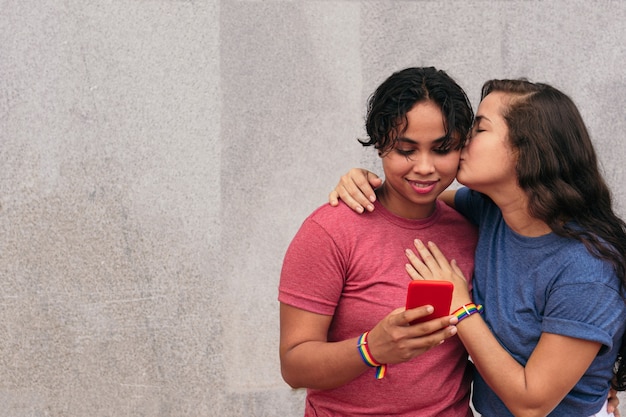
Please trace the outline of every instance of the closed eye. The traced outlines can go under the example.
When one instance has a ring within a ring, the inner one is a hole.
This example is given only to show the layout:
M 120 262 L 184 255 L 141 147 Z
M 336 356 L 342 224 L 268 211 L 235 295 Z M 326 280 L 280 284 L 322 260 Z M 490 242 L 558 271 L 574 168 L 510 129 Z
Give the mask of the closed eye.
M 479 133 L 485 131 L 484 129 L 480 129 L 476 124 L 472 129 L 471 132 L 471 136 L 474 136 Z
M 443 155 L 448 154 L 451 150 L 452 149 L 451 146 L 441 146 L 443 147 L 434 148 L 433 151 L 434 153 Z
M 413 149 L 404 149 L 396 148 L 395 150 L 398 154 L 403 156 L 407 156 L 407 157 L 413 154 L 416 151 Z

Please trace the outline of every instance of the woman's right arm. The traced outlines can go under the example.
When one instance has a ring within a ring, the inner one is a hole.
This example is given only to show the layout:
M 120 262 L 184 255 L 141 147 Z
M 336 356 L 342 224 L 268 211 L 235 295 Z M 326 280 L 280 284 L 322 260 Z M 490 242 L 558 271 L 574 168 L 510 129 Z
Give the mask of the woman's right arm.
M 354 168 L 341 177 L 339 183 L 329 195 L 329 202 L 331 206 L 337 206 L 339 198 L 353 210 L 359 213 L 363 213 L 365 209 L 370 212 L 374 210 L 373 202 L 376 200 L 374 189 L 382 185 L 382 180 L 375 174 L 365 169 L 359 168 Z
M 335 343 L 327 343 L 327 334 L 333 316 L 320 315 L 280 303 L 280 348 L 281 370 L 283 378 L 292 388 L 300 388 L 329 389 L 344 385 L 368 369 L 364 362 L 360 359 L 356 348 L 357 338 Z
M 281 370 L 283 378 L 292 388 L 332 389 L 346 384 L 370 368 L 363 362 L 357 348 L 357 337 L 337 342 L 328 342 L 327 336 L 332 317 L 313 313 L 282 303 L 280 307 L 280 350 Z M 456 328 L 450 324 L 456 324 L 456 318 L 448 316 L 409 326 L 409 322 L 432 313 L 432 308 L 423 307 L 407 310 L 402 308 L 396 309 L 383 319 L 369 332 L 368 339 L 369 350 L 374 358 L 381 363 L 390 364 L 405 362 L 440 344 L 446 339 L 456 334 Z

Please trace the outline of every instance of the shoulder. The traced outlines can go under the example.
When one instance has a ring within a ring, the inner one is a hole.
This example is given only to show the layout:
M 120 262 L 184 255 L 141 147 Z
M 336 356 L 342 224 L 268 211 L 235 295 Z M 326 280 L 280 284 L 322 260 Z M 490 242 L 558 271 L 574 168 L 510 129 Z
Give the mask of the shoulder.
M 354 221 L 368 216 L 369 213 L 360 214 L 355 212 L 340 200 L 339 205 L 334 207 L 329 204 L 323 204 L 312 212 L 305 221 L 312 221 L 322 225 L 331 224 L 329 225 L 341 224 L 349 220 Z
M 474 223 L 481 224 L 485 221 L 489 221 L 499 218 L 498 213 L 500 213 L 499 209 L 488 197 L 483 194 L 465 187 L 461 187 L 456 191 L 454 203 L 457 210 L 472 221 Z
M 560 238 L 556 253 L 555 262 L 556 266 L 560 268 L 562 272 L 559 276 L 558 284 L 562 285 L 575 284 L 599 284 L 606 285 L 616 290 L 619 288 L 619 280 L 611 263 L 592 254 L 589 250 L 582 242 L 569 238 Z
M 455 227 L 460 227 L 469 229 L 473 230 L 477 228 L 470 220 L 454 208 L 453 208 L 442 202 L 438 201 L 437 203 L 440 214 L 439 223 L 443 225 L 447 225 Z
M 301 227 L 301 231 L 304 230 L 313 231 L 311 230 L 323 231 L 330 236 L 340 236 L 349 233 L 354 233 L 365 228 L 365 225 L 371 222 L 373 218 L 378 217 L 374 215 L 376 213 L 368 213 L 360 214 L 355 212 L 342 202 L 340 200 L 340 204 L 336 207 L 330 206 L 330 204 L 324 204 L 313 211 L 304 221 Z

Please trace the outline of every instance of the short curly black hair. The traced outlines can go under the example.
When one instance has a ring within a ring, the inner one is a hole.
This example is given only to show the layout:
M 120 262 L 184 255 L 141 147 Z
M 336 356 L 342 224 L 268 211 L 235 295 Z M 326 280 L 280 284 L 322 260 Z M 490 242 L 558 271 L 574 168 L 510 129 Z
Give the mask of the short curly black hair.
M 381 84 L 369 98 L 366 121 L 366 129 L 369 139 L 358 141 L 365 146 L 374 146 L 382 156 L 395 147 L 397 138 L 403 133 L 407 125 L 406 115 L 417 102 L 431 101 L 439 107 L 444 115 L 446 136 L 441 146 L 457 150 L 463 147 L 467 139 L 473 123 L 474 115 L 469 99 L 463 89 L 445 72 L 432 67 L 410 67 L 394 73 Z

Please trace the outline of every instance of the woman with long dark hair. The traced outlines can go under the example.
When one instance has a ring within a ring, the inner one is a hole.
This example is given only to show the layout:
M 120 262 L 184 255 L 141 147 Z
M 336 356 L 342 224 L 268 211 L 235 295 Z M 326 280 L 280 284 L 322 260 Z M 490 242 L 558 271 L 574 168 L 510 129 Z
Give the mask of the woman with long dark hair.
M 447 279 L 455 284 L 452 311 L 465 308 L 468 312 L 457 325 L 459 336 L 479 371 L 474 380 L 474 407 L 484 416 L 528 415 L 573 416 L 606 415 L 605 404 L 611 380 L 618 389 L 625 389 L 624 345 L 622 339 L 626 324 L 624 293 L 626 286 L 626 226 L 613 210 L 610 192 L 600 172 L 595 151 L 580 113 L 570 98 L 550 85 L 519 80 L 492 80 L 485 83 L 470 140 L 462 151 L 457 180 L 468 188 L 444 192 L 441 197 L 479 227 L 479 241 L 476 251 L 472 298 L 462 271 L 432 242 L 416 241 L 415 248 L 419 255 L 407 250 L 409 274 L 415 279 Z M 366 182 L 363 172 L 352 170 L 352 184 Z M 472 302 L 484 306 L 483 314 L 473 314 Z M 343 192 L 352 186 L 345 177 L 343 185 L 335 190 Z

